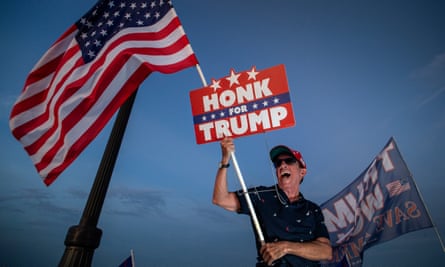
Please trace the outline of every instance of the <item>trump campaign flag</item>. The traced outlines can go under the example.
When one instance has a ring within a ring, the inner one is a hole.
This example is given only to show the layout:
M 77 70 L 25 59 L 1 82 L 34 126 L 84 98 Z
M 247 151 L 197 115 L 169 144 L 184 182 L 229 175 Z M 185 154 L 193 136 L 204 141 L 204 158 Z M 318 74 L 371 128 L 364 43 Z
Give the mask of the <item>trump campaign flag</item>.
M 320 206 L 325 218 L 325 223 L 330 234 L 331 243 L 333 247 L 333 261 L 324 263 L 324 266 L 352 266 L 357 267 L 362 266 L 363 253 L 366 249 L 412 231 L 433 227 L 433 223 L 421 198 L 414 180 L 397 147 L 394 138 L 390 138 L 389 142 L 375 158 L 366 170 L 348 186 L 335 196 Z
M 23 89 L 10 114 L 10 127 L 13 135 L 21 142 L 46 185 L 50 185 L 76 158 L 99 133 L 117 110 L 138 87 L 150 73 L 155 71 L 168 74 L 176 72 L 198 63 L 180 22 L 170 1 L 157 0 L 148 2 L 139 0 L 129 1 L 104 0 L 99 2 L 64 33 L 49 49 L 30 72 Z

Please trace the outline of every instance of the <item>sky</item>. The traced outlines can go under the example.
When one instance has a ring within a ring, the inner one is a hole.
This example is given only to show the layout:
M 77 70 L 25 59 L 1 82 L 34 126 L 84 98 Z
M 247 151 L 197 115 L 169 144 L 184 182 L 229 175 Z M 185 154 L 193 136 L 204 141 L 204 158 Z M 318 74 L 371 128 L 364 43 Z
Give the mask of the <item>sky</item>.
M 294 127 L 236 139 L 236 157 L 247 186 L 275 184 L 273 170 L 268 158 L 268 151 L 274 145 L 285 144 L 301 151 L 308 166 L 308 173 L 300 189 L 306 198 L 320 204 L 331 198 L 356 178 L 371 162 L 393 136 L 415 180 L 436 227 L 409 233 L 365 251 L 363 267 L 384 266 L 443 266 L 445 255 L 437 234 L 445 238 L 445 215 L 443 211 L 445 186 L 445 56 L 445 2 L 432 0 L 356 1 L 351 0 L 203 1 L 172 1 L 207 81 L 229 75 L 231 67 L 236 71 L 250 70 L 254 66 L 260 70 L 281 64 L 285 65 L 296 123 Z M 218 143 L 196 144 L 188 92 L 203 86 L 195 67 L 173 74 L 152 73 L 140 86 L 98 224 L 103 233 L 100 245 L 94 252 L 93 266 L 118 266 L 133 250 L 137 266 L 216 266 L 254 266 L 256 254 L 252 230 L 248 217 L 223 210 L 211 203 L 214 179 L 221 156 Z M 57 266 L 65 249 L 64 240 L 69 227 L 79 222 L 115 118 L 50 187 L 45 186 L 22 146 L 12 135 L 9 128 L 9 114 L 29 72 L 45 52 L 60 35 L 96 3 L 92 0 L 29 0 L 3 2 L 0 20 L 0 76 L 0 266 Z M 235 171 L 230 167 L 228 178 L 231 191 L 240 188 Z

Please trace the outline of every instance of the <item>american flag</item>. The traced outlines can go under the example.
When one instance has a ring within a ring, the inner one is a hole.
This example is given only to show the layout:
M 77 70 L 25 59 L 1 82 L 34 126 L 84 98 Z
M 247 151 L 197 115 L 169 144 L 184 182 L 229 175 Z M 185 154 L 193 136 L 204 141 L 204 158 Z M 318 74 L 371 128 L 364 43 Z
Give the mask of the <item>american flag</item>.
M 88 12 L 65 32 L 47 51 L 31 71 L 25 82 L 24 89 L 13 107 L 10 117 L 10 127 L 13 134 L 23 145 L 33 162 L 38 172 L 46 185 L 50 185 L 76 158 L 99 133 L 123 103 L 138 87 L 151 72 L 156 71 L 167 74 L 176 72 L 198 63 L 171 2 L 135 0 L 129 1 L 104 0 L 99 2 Z

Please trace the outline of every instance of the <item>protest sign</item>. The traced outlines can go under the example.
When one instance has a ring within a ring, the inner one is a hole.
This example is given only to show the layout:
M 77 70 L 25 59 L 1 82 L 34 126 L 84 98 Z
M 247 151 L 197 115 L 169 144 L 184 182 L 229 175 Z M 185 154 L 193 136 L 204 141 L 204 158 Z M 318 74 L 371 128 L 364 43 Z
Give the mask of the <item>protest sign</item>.
M 196 140 L 198 144 L 202 144 L 216 141 L 221 139 L 226 136 L 237 137 L 255 134 L 278 129 L 294 126 L 295 122 L 284 65 L 278 65 L 258 72 L 253 66 L 251 70 L 236 73 L 232 68 L 230 75 L 217 80 L 213 79 L 211 85 L 190 92 L 190 97 Z

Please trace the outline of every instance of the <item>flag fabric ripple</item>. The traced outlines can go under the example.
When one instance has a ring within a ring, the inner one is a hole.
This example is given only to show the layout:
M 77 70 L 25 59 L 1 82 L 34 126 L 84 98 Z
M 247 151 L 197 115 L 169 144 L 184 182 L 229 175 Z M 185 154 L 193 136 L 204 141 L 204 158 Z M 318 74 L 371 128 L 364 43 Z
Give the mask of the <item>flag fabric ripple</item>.
M 49 186 L 78 156 L 99 133 L 119 108 L 138 87 L 150 73 L 155 71 L 168 74 L 196 65 L 198 62 L 178 17 L 170 2 L 159 0 L 147 2 L 138 0 L 128 1 L 107 1 L 100 1 L 88 12 L 65 32 L 46 52 L 31 71 L 25 82 L 24 87 L 10 114 L 10 127 L 13 135 L 21 142 L 45 184 Z

